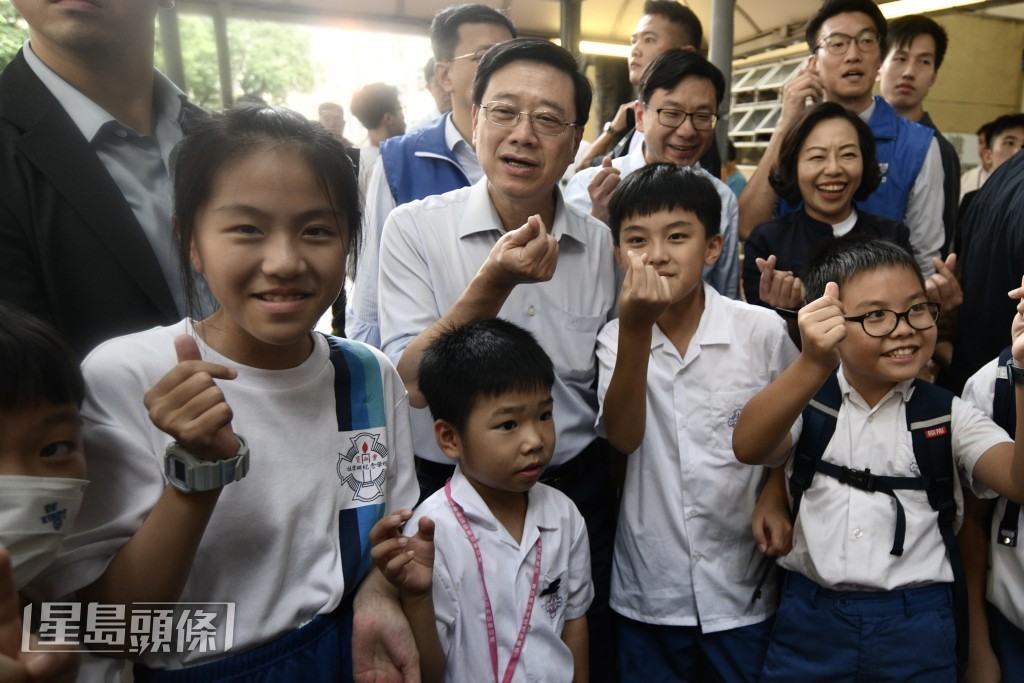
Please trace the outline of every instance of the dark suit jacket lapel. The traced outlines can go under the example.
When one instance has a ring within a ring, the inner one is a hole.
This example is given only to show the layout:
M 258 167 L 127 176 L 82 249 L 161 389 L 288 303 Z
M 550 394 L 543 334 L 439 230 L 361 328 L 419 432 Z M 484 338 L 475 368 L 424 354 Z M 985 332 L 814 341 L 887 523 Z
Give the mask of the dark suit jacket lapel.
M 25 131 L 17 142 L 18 148 L 50 181 L 55 188 L 79 214 L 84 224 L 115 257 L 125 270 L 161 311 L 172 319 L 178 316 L 176 307 L 153 251 L 132 210 L 95 152 L 58 102 L 35 75 L 20 52 L 0 77 L 0 93 L 4 94 L 0 115 Z

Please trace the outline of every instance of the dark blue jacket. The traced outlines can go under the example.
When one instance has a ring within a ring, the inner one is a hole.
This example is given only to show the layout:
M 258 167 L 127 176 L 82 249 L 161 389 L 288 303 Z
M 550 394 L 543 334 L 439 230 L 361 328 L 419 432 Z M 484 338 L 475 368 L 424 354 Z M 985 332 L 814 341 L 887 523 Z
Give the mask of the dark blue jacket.
M 471 183 L 445 142 L 445 127 L 450 114 L 441 117 L 434 125 L 399 137 L 390 138 L 380 143 L 380 151 L 386 179 L 397 206 L 419 199 L 467 186 Z

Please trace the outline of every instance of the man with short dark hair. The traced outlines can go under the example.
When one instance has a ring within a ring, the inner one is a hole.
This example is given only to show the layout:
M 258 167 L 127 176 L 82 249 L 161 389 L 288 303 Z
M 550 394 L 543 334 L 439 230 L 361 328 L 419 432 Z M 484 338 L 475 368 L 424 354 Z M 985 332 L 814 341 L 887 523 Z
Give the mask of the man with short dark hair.
M 646 67 L 659 55 L 669 49 L 679 48 L 700 51 L 704 32 L 700 20 L 690 8 L 674 0 L 646 0 L 642 15 L 631 38 L 631 50 L 628 62 L 629 80 L 632 86 L 638 87 Z M 634 111 L 635 100 L 621 105 L 613 119 L 605 124 L 600 135 L 596 138 L 584 157 L 578 165 L 580 169 L 585 168 L 610 149 L 612 158 L 624 157 L 635 151 L 642 144 L 642 136 L 636 134 Z M 721 160 L 716 146 L 712 144 L 701 160 L 702 166 L 711 174 L 717 176 L 720 171 Z M 615 145 L 615 139 L 621 135 L 622 139 Z
M 385 220 L 395 207 L 407 202 L 469 185 L 479 180 L 483 174 L 471 141 L 473 123 L 471 89 L 478 62 L 487 49 L 498 43 L 515 37 L 515 27 L 504 14 L 482 4 L 463 4 L 445 8 L 435 15 L 430 28 L 437 80 L 451 96 L 452 110 L 430 127 L 385 141 L 381 146 L 381 157 L 371 171 L 365 195 L 364 231 L 353 293 L 346 315 L 346 332 L 349 337 L 379 347 L 381 343 L 378 321 L 378 298 L 377 293 L 379 246 Z
M 715 186 L 722 203 L 720 230 L 723 240 L 721 254 L 714 266 L 705 268 L 704 279 L 724 296 L 739 300 L 738 210 L 736 197 L 725 183 L 702 168 L 698 161 L 713 145 L 717 114 L 725 93 L 724 75 L 705 58 L 691 50 L 671 49 L 658 55 L 644 71 L 640 86 L 640 98 L 634 103 L 637 128 L 642 143 L 627 156 L 604 161 L 602 166 L 585 169 L 574 175 L 564 191 L 567 202 L 607 223 L 609 199 L 621 180 L 641 167 L 654 163 L 668 163 L 700 169 Z
M 384 140 L 404 134 L 406 125 L 403 108 L 399 99 L 397 87 L 378 82 L 363 87 L 353 95 L 350 105 L 351 112 L 367 131 L 367 138 L 360 147 L 359 164 L 359 178 L 360 196 L 365 196 L 369 175 L 369 171 L 379 155 L 379 146 Z
M 432 420 L 417 384 L 420 356 L 441 330 L 476 319 L 499 316 L 530 330 L 551 357 L 555 370 L 553 417 L 557 436 L 552 464 L 540 479 L 571 497 L 588 523 L 596 598 L 588 614 L 591 630 L 591 681 L 614 676 L 614 648 L 611 643 L 608 596 L 614 527 L 614 495 L 605 443 L 596 436 L 596 337 L 614 310 L 616 281 L 610 232 L 604 224 L 564 203 L 559 188 L 560 179 L 577 151 L 590 110 L 591 88 L 570 52 L 545 40 L 519 39 L 493 46 L 481 59 L 472 90 L 473 138 L 485 177 L 473 185 L 398 206 L 388 218 L 381 243 L 380 278 L 380 326 L 383 350 L 395 363 L 409 393 L 415 454 L 422 498 L 441 487 L 453 469 L 436 444 Z
M 935 82 L 947 49 L 948 37 L 944 29 L 935 20 L 923 15 L 908 15 L 889 22 L 887 37 L 888 51 L 880 71 L 880 89 L 882 97 L 902 117 L 933 129 L 939 148 L 943 171 L 943 191 L 944 197 L 943 220 L 945 232 L 944 253 L 950 250 L 957 223 L 957 210 L 960 194 L 960 163 L 956 150 L 937 128 L 924 107 L 924 101 Z
M 871 0 L 827 0 L 808 22 L 805 34 L 810 53 L 807 64 L 784 86 L 782 111 L 765 153 L 740 197 L 740 237 L 745 240 L 757 225 L 771 218 L 778 199 L 768 183 L 769 171 L 778 158 L 782 139 L 806 108 L 806 99 L 835 101 L 856 113 L 869 124 L 875 137 L 877 158 L 883 171 L 883 182 L 867 199 L 857 204 L 859 209 L 905 223 L 910 230 L 910 242 L 917 260 L 926 278 L 936 271 L 935 259 L 946 244 L 942 221 L 943 193 L 943 174 L 940 154 L 933 130 L 900 117 L 884 99 L 872 96 L 872 89 L 881 66 L 887 23 L 877 5 Z M 796 207 L 782 206 L 783 214 Z

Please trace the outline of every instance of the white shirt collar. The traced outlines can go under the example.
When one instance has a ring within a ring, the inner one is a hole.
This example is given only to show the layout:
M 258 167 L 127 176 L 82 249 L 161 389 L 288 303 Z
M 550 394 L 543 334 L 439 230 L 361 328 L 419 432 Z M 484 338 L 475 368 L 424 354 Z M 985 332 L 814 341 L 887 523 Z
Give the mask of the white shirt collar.
M 887 402 L 892 396 L 897 395 L 905 403 L 909 401 L 913 393 L 913 379 L 905 380 L 897 383 L 873 408 L 868 406 L 865 400 L 853 386 L 849 383 L 842 369 L 841 363 L 837 372 L 841 395 L 846 399 L 851 399 L 856 401 L 869 410 L 876 410 Z
M 706 345 L 731 343 L 732 338 L 729 314 L 725 309 L 725 305 L 720 294 L 707 283 L 702 281 L 704 296 L 704 309 L 697 329 L 688 347 L 687 355 L 691 355 L 691 350 Z M 670 352 L 675 351 L 675 346 L 656 323 L 653 330 L 652 341 L 652 349 L 663 348 Z
M 463 221 L 458 228 L 460 239 L 478 233 L 495 230 L 500 233 L 504 232 L 501 220 L 490 198 L 486 176 L 472 186 L 466 207 L 466 215 L 473 219 Z M 582 244 L 587 244 L 587 233 L 581 230 L 580 222 L 568 220 L 567 211 L 579 212 L 575 209 L 567 206 L 562 197 L 560 189 L 556 189 L 556 204 L 553 225 L 549 226 L 551 234 L 560 241 L 563 236 L 567 236 Z

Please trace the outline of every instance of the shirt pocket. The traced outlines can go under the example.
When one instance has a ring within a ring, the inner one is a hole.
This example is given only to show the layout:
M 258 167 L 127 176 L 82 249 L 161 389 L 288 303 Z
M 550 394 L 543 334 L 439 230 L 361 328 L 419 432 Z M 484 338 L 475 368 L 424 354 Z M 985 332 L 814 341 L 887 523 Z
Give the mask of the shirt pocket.
M 750 400 L 759 392 L 762 388 L 749 388 L 737 391 L 717 392 L 711 395 L 707 403 L 708 419 L 706 427 L 708 435 L 708 444 L 712 449 L 732 451 L 732 434 L 742 411 Z
M 606 316 L 602 315 L 595 316 L 577 314 L 563 311 L 561 315 L 560 338 L 549 348 L 545 349 L 551 356 L 557 372 L 563 379 L 588 385 L 593 382 L 596 376 L 596 340 L 598 333 L 606 321 Z
M 537 590 L 537 597 L 535 603 L 535 609 L 538 613 L 537 615 L 550 623 L 559 631 L 564 620 L 568 596 L 568 579 L 567 572 L 563 572 L 557 576 L 541 572 Z

